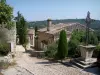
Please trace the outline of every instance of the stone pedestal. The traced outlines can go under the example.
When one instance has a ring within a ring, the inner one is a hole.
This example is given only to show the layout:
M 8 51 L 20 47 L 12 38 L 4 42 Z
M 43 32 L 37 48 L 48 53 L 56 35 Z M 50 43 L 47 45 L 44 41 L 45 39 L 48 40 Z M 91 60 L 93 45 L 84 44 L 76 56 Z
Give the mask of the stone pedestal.
M 92 59 L 93 52 L 95 48 L 95 46 L 91 45 L 83 46 L 85 45 L 80 45 L 81 58 L 83 61 L 87 62 L 91 62 L 91 57 Z
M 73 59 L 72 62 L 73 63 L 77 66 L 83 68 L 87 68 L 93 66 L 94 66 L 95 61 L 96 63 L 96 58 L 92 58 L 92 55 L 95 48 L 95 46 L 91 45 L 83 46 L 85 45 L 80 45 L 80 47 L 81 57 Z

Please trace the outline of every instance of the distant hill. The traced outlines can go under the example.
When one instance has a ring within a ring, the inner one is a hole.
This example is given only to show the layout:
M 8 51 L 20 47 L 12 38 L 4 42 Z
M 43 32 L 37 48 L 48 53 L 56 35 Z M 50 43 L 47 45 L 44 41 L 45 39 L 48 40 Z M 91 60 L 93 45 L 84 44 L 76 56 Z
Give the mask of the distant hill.
M 61 23 L 65 23 L 74 22 L 78 22 L 82 24 L 86 25 L 85 20 L 83 19 L 63 19 L 59 20 L 52 20 L 53 25 L 54 24 Z M 28 22 L 28 27 L 30 28 L 34 27 L 33 28 L 36 26 L 38 26 L 38 28 L 42 28 L 47 26 L 47 21 L 46 20 L 44 21 L 38 21 Z M 96 29 L 100 29 L 100 20 L 93 20 L 93 21 L 90 26 L 91 28 Z

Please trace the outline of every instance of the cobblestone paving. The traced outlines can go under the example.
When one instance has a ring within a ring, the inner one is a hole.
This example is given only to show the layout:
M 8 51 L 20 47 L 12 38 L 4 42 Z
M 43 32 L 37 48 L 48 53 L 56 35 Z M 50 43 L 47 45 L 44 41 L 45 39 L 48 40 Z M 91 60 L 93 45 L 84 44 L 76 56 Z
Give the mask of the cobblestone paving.
M 92 75 L 94 74 L 81 70 L 83 69 L 78 69 L 68 66 L 63 65 L 59 63 L 56 63 L 48 62 L 48 60 L 38 59 L 34 57 L 32 57 L 27 53 L 22 53 L 21 55 L 16 58 L 17 64 L 17 65 L 12 68 L 10 68 L 2 72 L 4 75 Z

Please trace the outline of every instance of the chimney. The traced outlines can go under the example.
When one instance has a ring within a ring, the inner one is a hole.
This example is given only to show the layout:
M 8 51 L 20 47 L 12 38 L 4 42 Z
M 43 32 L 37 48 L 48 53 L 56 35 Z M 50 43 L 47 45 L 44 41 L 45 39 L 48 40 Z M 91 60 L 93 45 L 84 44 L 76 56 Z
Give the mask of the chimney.
M 47 31 L 50 31 L 50 28 L 52 24 L 52 20 L 50 19 L 48 19 L 47 22 Z

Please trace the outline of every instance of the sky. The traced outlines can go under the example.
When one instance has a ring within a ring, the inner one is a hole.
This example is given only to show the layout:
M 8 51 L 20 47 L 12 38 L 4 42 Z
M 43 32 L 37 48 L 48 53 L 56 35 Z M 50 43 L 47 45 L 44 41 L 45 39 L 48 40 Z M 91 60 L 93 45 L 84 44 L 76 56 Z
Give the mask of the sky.
M 17 12 L 20 11 L 27 21 L 34 21 L 47 20 L 48 18 L 53 19 L 74 19 L 78 18 L 76 19 L 85 18 L 86 16 L 88 11 L 90 11 L 91 15 L 92 20 L 93 19 L 100 20 L 100 0 L 6 0 L 8 4 L 12 6 L 14 9 L 13 13 L 15 17 L 16 15 L 17 17 Z

